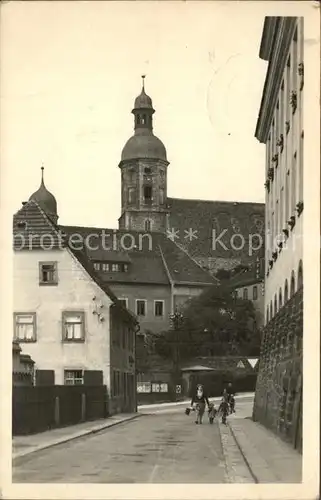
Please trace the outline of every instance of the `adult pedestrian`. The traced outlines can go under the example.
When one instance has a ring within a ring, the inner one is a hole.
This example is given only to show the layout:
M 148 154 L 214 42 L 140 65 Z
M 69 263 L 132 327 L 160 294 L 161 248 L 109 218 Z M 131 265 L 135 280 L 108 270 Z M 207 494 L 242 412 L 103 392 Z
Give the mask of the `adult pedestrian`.
M 209 408 L 210 404 L 207 396 L 204 390 L 204 386 L 200 384 L 196 386 L 196 391 L 192 398 L 191 404 L 192 408 L 195 402 L 196 406 L 196 418 L 195 423 L 198 424 L 202 424 L 202 420 L 205 411 L 206 403 Z

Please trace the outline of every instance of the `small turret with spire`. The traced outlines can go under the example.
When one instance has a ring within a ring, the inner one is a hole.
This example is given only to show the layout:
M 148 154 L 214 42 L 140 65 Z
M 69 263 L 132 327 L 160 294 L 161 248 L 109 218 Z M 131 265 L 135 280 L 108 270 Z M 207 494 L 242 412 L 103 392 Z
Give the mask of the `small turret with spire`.
M 152 133 L 153 127 L 153 121 L 152 116 L 155 112 L 154 108 L 153 110 L 152 99 L 145 93 L 145 81 L 146 75 L 142 75 L 142 90 L 140 95 L 135 99 L 134 108 L 132 111 L 135 117 L 135 134 L 143 132 L 144 133 L 148 132 Z
M 32 200 L 36 201 L 49 218 L 56 224 L 58 220 L 57 207 L 57 203 L 55 198 L 47 189 L 44 182 L 44 167 L 42 163 L 41 170 L 41 183 L 39 189 L 30 196 L 29 201 Z

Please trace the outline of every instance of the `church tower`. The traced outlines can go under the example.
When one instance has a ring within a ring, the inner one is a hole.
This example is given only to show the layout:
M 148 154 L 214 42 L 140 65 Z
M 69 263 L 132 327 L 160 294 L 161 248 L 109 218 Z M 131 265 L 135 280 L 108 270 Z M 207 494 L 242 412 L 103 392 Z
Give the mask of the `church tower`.
M 119 229 L 165 232 L 166 228 L 167 202 L 167 170 L 168 164 L 166 150 L 163 144 L 153 133 L 153 117 L 154 111 L 151 98 L 145 92 L 143 75 L 142 93 L 136 98 L 132 112 L 134 116 L 134 135 L 128 140 L 123 149 L 119 166 L 121 170 L 121 216 L 119 220 Z

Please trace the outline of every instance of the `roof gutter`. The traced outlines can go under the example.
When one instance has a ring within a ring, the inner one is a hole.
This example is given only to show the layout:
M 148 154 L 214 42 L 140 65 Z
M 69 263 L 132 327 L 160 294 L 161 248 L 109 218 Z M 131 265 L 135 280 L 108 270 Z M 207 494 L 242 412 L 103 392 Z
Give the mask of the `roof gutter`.
M 209 286 L 218 285 L 218 280 L 211 282 L 213 283 L 205 282 L 193 282 L 185 281 L 173 282 L 174 285 L 180 285 L 197 286 Z
M 166 262 L 160 245 L 158 245 L 158 246 L 162 260 L 168 279 L 170 283 L 171 289 L 171 314 L 175 313 L 174 312 L 174 292 L 175 284 L 171 276 Z

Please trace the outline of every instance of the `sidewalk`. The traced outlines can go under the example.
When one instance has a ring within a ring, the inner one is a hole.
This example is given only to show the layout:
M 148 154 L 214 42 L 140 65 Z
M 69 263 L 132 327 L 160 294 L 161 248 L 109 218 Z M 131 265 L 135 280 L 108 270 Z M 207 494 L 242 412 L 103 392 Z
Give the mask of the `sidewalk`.
M 80 437 L 95 433 L 113 426 L 132 420 L 141 416 L 139 413 L 132 413 L 130 414 L 118 414 L 107 418 L 65 427 L 54 429 L 31 435 L 23 436 L 14 436 L 12 442 L 12 458 L 13 460 L 50 447 L 73 440 Z
M 138 405 L 138 410 L 142 410 L 151 408 L 162 407 L 169 407 L 189 404 L 191 400 L 191 398 L 186 398 L 182 401 L 180 401 L 156 403 L 148 404 Z M 240 393 L 235 395 L 235 400 L 254 397 L 254 393 L 252 392 L 247 392 L 245 393 Z M 217 402 L 217 403 L 221 400 L 221 396 L 216 396 L 218 397 L 211 397 L 208 399 L 212 402 Z
M 229 430 L 244 460 L 248 467 L 254 482 L 259 483 L 299 483 L 302 479 L 302 456 L 294 449 L 273 433 L 257 422 L 253 422 L 250 418 L 237 418 L 237 416 L 230 416 L 228 419 L 228 426 L 221 430 L 223 447 L 225 442 L 229 439 L 227 435 Z

